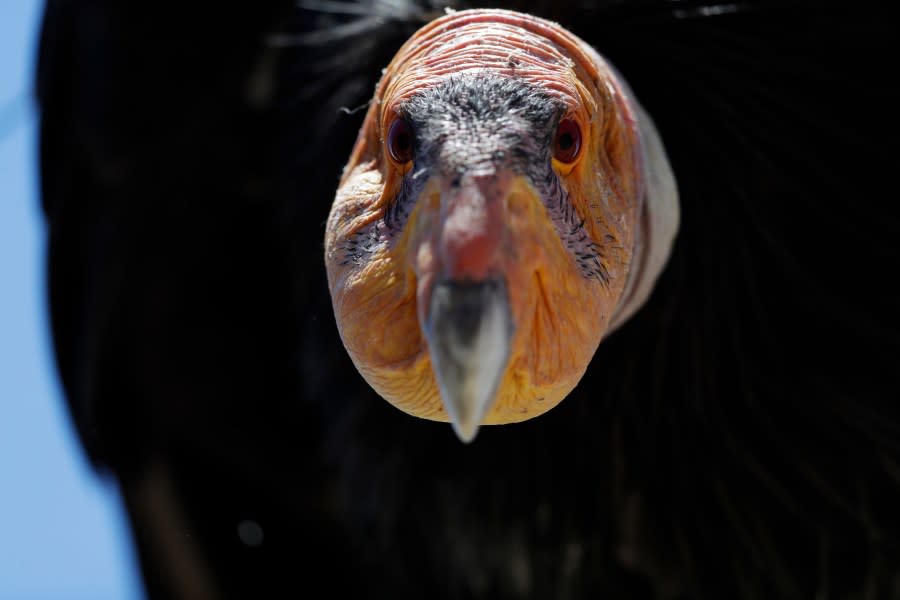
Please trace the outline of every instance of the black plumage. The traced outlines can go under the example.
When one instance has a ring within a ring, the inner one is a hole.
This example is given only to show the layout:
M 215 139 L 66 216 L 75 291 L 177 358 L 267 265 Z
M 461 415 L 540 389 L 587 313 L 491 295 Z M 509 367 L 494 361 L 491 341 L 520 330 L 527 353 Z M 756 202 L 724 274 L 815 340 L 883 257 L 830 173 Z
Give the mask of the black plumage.
M 559 21 L 610 59 L 628 80 L 663 135 L 680 188 L 683 221 L 674 254 L 648 306 L 603 344 L 580 385 L 557 409 L 524 424 L 484 428 L 473 445 L 461 446 L 448 426 L 407 417 L 376 396 L 355 372 L 338 339 L 325 282 L 321 239 L 333 192 L 380 71 L 404 40 L 442 6 L 384 2 L 284 2 L 238 8 L 48 1 L 39 64 L 42 199 L 49 230 L 48 264 L 51 316 L 59 369 L 82 441 L 94 463 L 119 479 L 136 535 L 147 586 L 153 598 L 264 597 L 327 586 L 337 596 L 462 598 L 900 598 L 900 353 L 897 324 L 900 220 L 894 170 L 898 99 L 893 83 L 898 23 L 879 2 L 800 2 L 597 1 L 572 4 L 520 1 L 505 5 Z M 249 521 L 262 527 L 262 544 L 239 534 Z

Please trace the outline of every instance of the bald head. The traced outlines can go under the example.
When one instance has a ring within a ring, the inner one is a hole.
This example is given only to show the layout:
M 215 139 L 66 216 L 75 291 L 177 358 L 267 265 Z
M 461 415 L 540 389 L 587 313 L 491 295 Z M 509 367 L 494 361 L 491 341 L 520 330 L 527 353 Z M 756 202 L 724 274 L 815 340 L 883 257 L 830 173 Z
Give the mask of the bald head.
M 422 29 L 400 51 L 384 73 L 334 203 L 326 240 L 326 259 L 337 321 L 344 341 L 359 370 L 384 397 L 407 412 L 427 418 L 452 421 L 461 438 L 470 440 L 480 424 L 521 421 L 546 411 L 562 399 L 579 380 L 625 294 L 640 241 L 647 188 L 642 131 L 637 120 L 638 109 L 602 58 L 572 35 L 552 23 L 506 11 L 467 11 L 447 16 Z

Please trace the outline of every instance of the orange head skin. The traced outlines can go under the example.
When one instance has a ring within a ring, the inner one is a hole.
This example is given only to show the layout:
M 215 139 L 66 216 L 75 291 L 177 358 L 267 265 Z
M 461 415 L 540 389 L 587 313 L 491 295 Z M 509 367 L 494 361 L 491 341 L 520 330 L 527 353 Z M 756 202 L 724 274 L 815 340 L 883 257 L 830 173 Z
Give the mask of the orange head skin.
M 383 74 L 337 191 L 326 231 L 326 265 L 336 319 L 342 339 L 358 370 L 377 392 L 401 410 L 424 419 L 451 421 L 436 378 L 430 334 L 434 291 L 439 282 L 500 282 L 496 296 L 511 324 L 496 385 L 476 424 L 514 423 L 540 415 L 560 402 L 578 383 L 619 305 L 632 262 L 642 194 L 639 140 L 632 105 L 606 62 L 581 40 L 554 23 L 506 10 L 474 10 L 452 13 L 425 26 L 403 46 Z M 504 104 L 480 121 L 460 96 L 483 94 L 483 102 Z M 569 137 L 560 142 L 562 123 L 581 141 L 573 154 Z M 499 101 L 492 90 L 513 90 L 522 100 Z

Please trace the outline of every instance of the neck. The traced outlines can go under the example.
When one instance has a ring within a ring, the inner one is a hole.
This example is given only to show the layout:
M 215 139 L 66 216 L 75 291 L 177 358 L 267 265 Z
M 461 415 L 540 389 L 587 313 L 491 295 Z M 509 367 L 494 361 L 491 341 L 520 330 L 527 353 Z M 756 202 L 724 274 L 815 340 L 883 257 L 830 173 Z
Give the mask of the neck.
M 619 303 L 611 319 L 607 333 L 612 332 L 623 324 L 642 307 L 649 298 L 657 280 L 668 260 L 679 225 L 679 203 L 677 185 L 661 139 L 650 117 L 640 106 L 635 106 L 639 124 L 640 141 L 643 161 L 644 191 L 639 213 L 631 266 Z

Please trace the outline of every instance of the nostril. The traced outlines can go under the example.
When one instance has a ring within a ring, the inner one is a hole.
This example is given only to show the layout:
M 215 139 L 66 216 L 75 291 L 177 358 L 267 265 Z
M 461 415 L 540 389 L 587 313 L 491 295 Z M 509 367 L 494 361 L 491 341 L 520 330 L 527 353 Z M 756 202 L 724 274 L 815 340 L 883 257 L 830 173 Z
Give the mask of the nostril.
M 496 272 L 501 257 L 499 256 L 505 233 L 506 210 L 503 198 L 508 194 L 512 177 L 507 173 L 488 175 L 468 175 L 462 178 L 458 188 L 452 188 L 452 184 L 443 190 L 441 202 L 441 226 L 438 236 L 438 255 L 444 276 L 453 279 L 481 280 Z
M 490 201 L 501 199 L 507 194 L 511 183 L 512 177 L 511 173 L 507 170 L 503 170 L 488 174 L 480 175 L 475 175 L 471 177 L 472 182 L 478 189 L 485 200 Z

